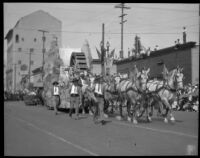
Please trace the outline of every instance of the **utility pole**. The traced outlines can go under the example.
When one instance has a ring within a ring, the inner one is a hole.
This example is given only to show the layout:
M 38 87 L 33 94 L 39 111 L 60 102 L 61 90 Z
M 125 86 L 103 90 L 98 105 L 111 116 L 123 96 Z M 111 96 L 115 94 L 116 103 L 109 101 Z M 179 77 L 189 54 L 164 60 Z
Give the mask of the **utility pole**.
M 16 90 L 16 68 L 17 64 L 16 63 L 14 64 L 15 74 L 14 87 L 14 93 Z
M 56 46 L 58 46 L 58 37 L 55 36 L 54 38 L 56 39 Z
M 102 40 L 100 44 L 101 50 L 101 64 L 102 72 L 102 76 L 104 76 L 105 72 L 105 68 L 104 64 L 105 60 L 104 62 L 105 53 L 104 42 L 104 22 L 102 25 Z
M 30 49 L 29 58 L 29 83 L 30 85 L 31 72 L 31 56 L 33 49 Z
M 42 30 L 37 30 L 43 33 L 42 39 L 43 43 L 43 56 L 42 69 L 42 79 L 43 81 L 44 73 L 44 61 L 45 47 L 45 42 L 46 38 L 45 37 L 45 33 L 48 33 L 48 31 Z
M 123 24 L 128 21 L 126 20 L 124 20 L 124 16 L 128 15 L 126 14 L 124 14 L 124 9 L 132 9 L 129 7 L 124 6 L 124 3 L 119 4 L 121 5 L 116 5 L 115 8 L 120 8 L 121 10 L 121 15 L 118 17 L 121 17 L 121 23 L 120 21 L 121 27 L 121 46 L 120 57 L 123 58 Z

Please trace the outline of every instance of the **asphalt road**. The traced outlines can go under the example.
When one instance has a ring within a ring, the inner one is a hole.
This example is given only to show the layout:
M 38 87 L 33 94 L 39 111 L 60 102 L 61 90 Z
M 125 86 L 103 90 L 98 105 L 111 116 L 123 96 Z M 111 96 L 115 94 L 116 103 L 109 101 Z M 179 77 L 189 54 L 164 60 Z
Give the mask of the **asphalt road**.
M 187 155 L 192 145 L 193 153 L 197 155 L 198 143 L 198 113 L 192 112 L 175 112 L 175 117 L 176 121 L 175 124 L 170 123 L 166 124 L 160 119 L 155 117 L 151 123 L 147 123 L 141 119 L 138 125 L 134 125 L 126 121 L 118 121 L 114 118 L 108 118 L 108 122 L 103 126 L 100 124 L 94 124 L 91 116 L 87 114 L 82 116 L 80 120 L 71 119 L 66 112 L 62 112 L 58 115 L 55 115 L 53 110 L 48 110 L 44 107 L 38 106 L 27 106 L 22 102 L 4 102 L 4 156 L 51 156 L 88 155 L 100 156 L 109 155 L 121 156 L 122 155 Z

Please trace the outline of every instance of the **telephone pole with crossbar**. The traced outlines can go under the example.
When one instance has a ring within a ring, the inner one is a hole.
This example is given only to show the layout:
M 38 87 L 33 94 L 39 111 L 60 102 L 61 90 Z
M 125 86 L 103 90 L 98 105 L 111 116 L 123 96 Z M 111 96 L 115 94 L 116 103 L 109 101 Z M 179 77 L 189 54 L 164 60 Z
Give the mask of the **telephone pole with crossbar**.
M 121 15 L 118 17 L 121 17 L 121 23 L 120 21 L 121 27 L 121 45 L 120 58 L 123 58 L 123 25 L 126 21 L 127 23 L 127 20 L 124 20 L 124 16 L 128 15 L 126 14 L 124 14 L 124 9 L 131 9 L 131 8 L 124 5 L 124 3 L 122 3 L 120 4 L 115 6 L 115 8 L 120 8 L 121 10 Z
M 43 43 L 43 55 L 42 68 L 42 79 L 43 81 L 44 73 L 44 61 L 45 47 L 45 39 L 46 41 L 45 33 L 48 33 L 48 31 L 44 30 L 38 30 L 38 31 L 43 33 L 42 39 Z

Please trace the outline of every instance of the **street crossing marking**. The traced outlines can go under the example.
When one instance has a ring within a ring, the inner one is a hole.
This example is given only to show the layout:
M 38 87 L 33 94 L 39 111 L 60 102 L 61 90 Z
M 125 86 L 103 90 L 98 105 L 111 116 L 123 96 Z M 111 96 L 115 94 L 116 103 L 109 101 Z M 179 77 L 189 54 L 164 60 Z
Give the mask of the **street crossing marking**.
M 23 122 L 30 126 L 32 126 L 32 127 L 41 131 L 46 134 L 58 139 L 64 142 L 77 148 L 87 153 L 88 153 L 93 156 L 99 156 L 99 155 L 95 153 L 90 151 L 87 149 L 73 143 L 65 139 L 50 132 L 46 130 L 40 128 L 31 123 L 24 120 L 20 118 L 16 117 L 6 114 L 4 114 L 14 118 L 19 121 Z
M 124 123 L 113 121 L 111 121 L 115 124 L 128 126 L 131 127 L 135 128 L 133 127 L 141 128 L 153 131 L 162 133 L 166 133 L 178 135 L 190 137 L 194 138 L 198 138 L 198 136 L 188 134 L 179 132 L 172 131 L 168 130 L 164 130 L 158 129 L 147 127 L 136 125 L 132 125 Z

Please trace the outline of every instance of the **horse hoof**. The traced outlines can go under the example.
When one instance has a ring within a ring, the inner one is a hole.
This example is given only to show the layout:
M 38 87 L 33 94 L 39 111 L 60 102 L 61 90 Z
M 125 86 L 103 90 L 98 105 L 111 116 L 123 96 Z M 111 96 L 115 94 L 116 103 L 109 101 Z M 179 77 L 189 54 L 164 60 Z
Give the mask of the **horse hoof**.
M 151 117 L 148 117 L 147 120 L 148 122 L 152 122 L 152 121 Z
M 122 119 L 122 117 L 121 116 L 117 116 L 116 119 L 121 121 Z
M 138 124 L 137 120 L 133 120 L 133 124 Z
M 92 112 L 90 112 L 88 113 L 92 116 L 93 115 Z
M 131 122 L 131 118 L 129 117 L 127 118 L 128 122 Z
M 165 118 L 164 121 L 166 123 L 168 123 L 168 119 Z
M 173 122 L 175 122 L 175 118 L 173 117 L 172 116 L 170 120 Z
M 103 115 L 105 116 L 103 117 L 108 118 L 108 115 L 106 114 Z

